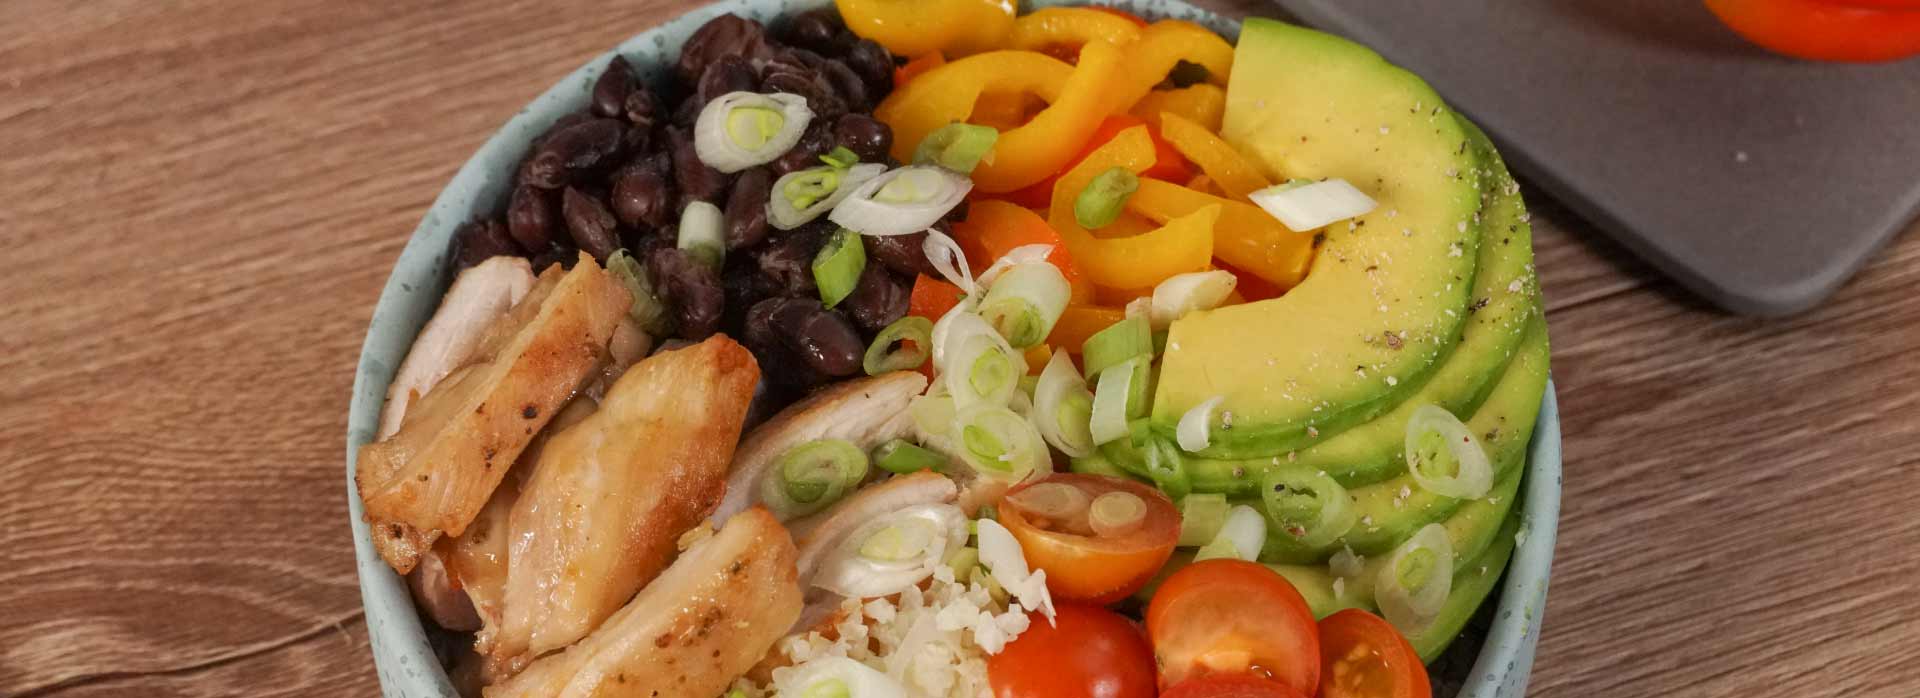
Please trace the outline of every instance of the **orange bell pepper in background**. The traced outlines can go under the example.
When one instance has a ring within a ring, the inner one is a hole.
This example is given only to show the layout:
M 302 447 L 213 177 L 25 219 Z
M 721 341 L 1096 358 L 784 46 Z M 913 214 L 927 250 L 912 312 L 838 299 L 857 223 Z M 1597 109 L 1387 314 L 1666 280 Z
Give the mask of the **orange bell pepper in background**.
M 960 288 L 946 281 L 920 274 L 916 278 L 910 293 L 908 314 L 927 318 L 936 321 L 958 305 L 964 294 Z
M 1116 14 L 1103 12 L 1091 7 L 1073 8 L 1045 8 L 1020 17 L 1015 20 L 1009 40 L 1011 48 L 1026 50 L 1043 51 L 1065 48 L 1077 50 L 1090 41 L 1104 41 L 1118 45 L 1128 44 L 1139 39 L 1143 25 Z
M 1075 354 L 1079 353 L 1087 338 L 1124 319 L 1124 311 L 1119 308 L 1090 305 L 1071 304 L 1067 307 L 1055 325 L 1047 340 L 1048 345 L 1056 346 Z
M 1172 145 L 1163 140 L 1150 128 L 1149 134 L 1154 140 L 1155 163 L 1140 176 L 1181 182 L 1193 172 L 1190 165 Z M 1121 131 L 1143 124 L 1143 120 L 1130 115 L 1119 114 L 1106 117 L 1095 130 L 1079 154 L 1071 161 L 1076 165 L 1097 148 L 1105 144 Z M 1061 176 L 1057 173 L 1033 185 L 1008 194 L 1005 198 L 1031 208 L 1044 208 L 1050 206 L 1054 182 Z M 1071 164 L 1061 170 L 1071 169 Z
M 1098 287 L 1094 299 L 1099 305 L 1109 307 L 1124 308 L 1131 302 L 1139 298 L 1151 297 L 1155 287 L 1135 288 L 1120 288 Z
M 1091 42 L 1083 48 L 1077 65 L 1053 103 L 1021 127 L 1002 133 L 995 145 L 990 159 L 983 161 L 972 174 L 976 188 L 988 193 L 1013 191 L 1042 180 L 1066 166 L 1091 136 L 1086 125 L 1096 123 L 1110 111 L 1109 92 L 1119 77 L 1122 61 L 1120 49 L 1106 42 Z M 896 149 L 899 134 L 896 128 Z
M 1176 150 L 1199 167 L 1217 185 L 1231 196 L 1243 199 L 1253 192 L 1271 186 L 1271 182 L 1251 163 L 1217 135 L 1192 121 L 1170 112 L 1162 115 L 1163 134 Z
M 1221 268 L 1234 274 L 1238 281 L 1234 294 L 1242 296 L 1245 302 L 1253 302 L 1281 296 L 1285 290 L 1258 276 L 1222 263 Z
M 1206 82 L 1224 87 L 1231 70 L 1234 47 L 1212 31 L 1193 23 L 1177 20 L 1163 20 L 1154 23 L 1141 33 L 1140 39 L 1126 46 L 1126 63 L 1121 75 L 1122 80 L 1111 87 L 1111 112 L 1127 112 L 1166 78 L 1181 59 L 1207 68 L 1209 74 Z
M 903 162 L 909 161 L 922 140 L 936 129 L 951 123 L 968 119 L 983 93 L 1027 93 L 1060 95 L 1076 70 L 1072 65 L 1037 52 L 1021 51 L 995 51 L 958 59 L 930 69 L 890 94 L 874 111 L 875 118 L 889 125 L 894 135 L 892 155 Z
M 933 52 L 916 57 L 896 69 L 894 75 L 894 89 L 904 86 L 920 75 L 947 62 L 940 52 Z
M 1070 251 L 1059 234 L 1038 215 L 1026 209 L 1004 201 L 983 200 L 970 203 L 967 218 L 953 224 L 953 236 L 968 256 L 970 266 L 978 273 L 1013 249 L 1024 245 L 1047 244 L 1055 247 L 1046 260 L 1060 269 L 1071 288 L 1070 302 L 1084 302 L 1092 298 L 1093 289 L 1078 269 Z
M 1154 163 L 1153 145 L 1144 124 L 1123 131 L 1079 163 L 1056 183 L 1048 220 L 1062 238 L 1081 272 L 1096 285 L 1114 288 L 1150 288 L 1171 275 L 1205 269 L 1212 258 L 1214 237 L 1212 230 L 1222 208 L 1211 205 L 1172 220 L 1152 232 L 1128 238 L 1096 239 L 1078 224 L 1073 212 L 1075 200 L 1096 176 L 1116 166 L 1138 174 Z M 1089 49 L 1104 45 L 1090 44 Z
M 1225 106 L 1225 89 L 1205 82 L 1184 88 L 1151 91 L 1136 103 L 1132 110 L 1132 115 L 1143 120 L 1158 130 L 1162 129 L 1161 114 L 1167 112 L 1176 114 L 1213 132 L 1218 132 L 1222 124 Z
M 976 102 L 971 115 L 966 121 L 974 124 L 988 126 L 1002 132 L 1014 129 L 1027 122 L 1030 118 L 1047 104 L 1040 95 L 1018 92 L 990 92 L 981 95 Z
M 1014 0 L 836 0 L 835 4 L 848 28 L 857 35 L 880 43 L 895 55 L 916 56 L 937 52 L 958 56 L 987 50 L 1003 44 L 1012 29 L 1017 8 Z
M 1052 357 L 1053 353 L 1052 347 L 1048 344 L 1044 343 L 1030 347 L 1022 353 L 1028 368 L 1028 375 L 1036 375 L 1043 371 L 1045 367 Z
M 1137 191 L 1128 199 L 1127 208 L 1157 222 L 1166 223 L 1208 207 L 1220 207 L 1219 219 L 1213 229 L 1215 255 L 1240 270 L 1259 277 L 1282 289 L 1294 287 L 1305 276 L 1313 256 L 1313 233 L 1294 233 L 1257 206 L 1240 201 L 1225 199 L 1167 182 L 1142 178 Z

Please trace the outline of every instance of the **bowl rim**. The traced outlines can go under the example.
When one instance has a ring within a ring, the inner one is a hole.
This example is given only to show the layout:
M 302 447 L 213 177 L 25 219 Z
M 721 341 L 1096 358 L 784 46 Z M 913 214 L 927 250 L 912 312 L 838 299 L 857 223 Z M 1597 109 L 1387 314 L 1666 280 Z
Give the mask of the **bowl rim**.
M 621 55 L 652 80 L 670 64 L 658 57 L 676 55 L 686 35 L 711 18 L 728 11 L 764 21 L 828 4 L 826 0 L 723 0 L 704 5 L 637 33 L 563 77 L 512 116 L 473 153 L 439 193 L 401 251 L 379 297 L 357 362 L 349 409 L 346 449 L 346 492 L 359 583 L 377 675 L 385 696 L 458 696 L 430 644 L 405 582 L 373 551 L 363 505 L 354 482 L 358 450 L 373 439 L 389 383 L 421 327 L 437 307 L 451 276 L 450 244 L 453 231 L 477 212 L 497 210 L 504 197 L 508 177 L 529 142 L 561 115 L 584 104 L 599 73 L 614 55 Z M 1561 466 L 1559 419 L 1553 383 L 1549 381 L 1529 451 L 1523 508 L 1523 537 L 1501 582 L 1497 615 L 1460 694 L 1464 698 L 1523 695 L 1543 615 L 1560 508 Z M 1232 39 L 1238 36 L 1239 22 L 1180 0 L 1102 0 L 1099 4 L 1120 5 L 1148 15 L 1178 17 L 1196 21 Z M 1026 7 L 1087 4 L 1068 0 L 1028 0 Z

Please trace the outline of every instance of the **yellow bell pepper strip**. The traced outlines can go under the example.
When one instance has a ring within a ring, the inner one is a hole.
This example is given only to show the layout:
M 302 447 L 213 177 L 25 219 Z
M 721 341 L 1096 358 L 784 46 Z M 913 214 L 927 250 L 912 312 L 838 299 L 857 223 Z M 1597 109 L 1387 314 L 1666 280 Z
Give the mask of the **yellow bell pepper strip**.
M 1230 196 L 1243 199 L 1253 192 L 1269 187 L 1271 183 L 1257 168 L 1217 135 L 1192 121 L 1167 111 L 1162 116 L 1162 135 L 1183 156 L 1196 165 L 1218 186 Z
M 976 188 L 987 193 L 1010 192 L 1038 182 L 1062 169 L 1076 156 L 1092 134 L 1092 127 L 1108 114 L 1110 90 L 1119 77 L 1122 61 L 1121 49 L 1107 42 L 1092 42 L 1083 48 L 1076 66 L 1052 104 L 1021 127 L 1002 133 L 995 146 L 992 156 L 972 173 Z M 901 135 L 896 127 L 896 149 Z
M 1047 104 L 1042 96 L 1020 92 L 988 92 L 979 97 L 967 122 L 992 127 L 1002 132 L 1014 129 L 1027 122 L 1030 118 Z
M 1047 339 L 1047 344 L 1058 347 L 1075 354 L 1079 353 L 1087 338 L 1124 319 L 1124 312 L 1121 308 L 1079 304 L 1070 304 L 1064 311 Z
M 1056 182 L 1048 219 L 1069 250 L 1080 272 L 1096 285 L 1114 288 L 1148 288 L 1175 274 L 1205 269 L 1212 259 L 1214 238 L 1212 230 L 1222 208 L 1207 206 L 1166 222 L 1161 228 L 1129 238 L 1097 239 L 1079 225 L 1074 216 L 1074 201 L 1096 176 L 1116 167 L 1139 174 L 1155 163 L 1154 145 L 1145 125 L 1126 129 L 1092 152 Z M 1105 45 L 1097 43 L 1088 45 L 1089 50 Z
M 1112 111 L 1122 113 L 1131 111 L 1135 105 L 1165 79 L 1181 59 L 1205 67 L 1209 73 L 1207 83 L 1224 87 L 1231 70 L 1234 47 L 1212 31 L 1194 23 L 1177 20 L 1163 20 L 1154 23 L 1141 33 L 1140 39 L 1126 46 L 1127 58 L 1121 81 L 1111 87 Z
M 1091 41 L 1104 41 L 1118 45 L 1130 44 L 1141 36 L 1141 27 L 1123 16 L 1088 8 L 1053 8 L 1041 9 L 1016 19 L 1010 37 L 1011 48 L 1040 51 L 1064 49 L 1077 50 Z
M 1130 210 L 1122 213 L 1120 217 L 1111 224 L 1098 229 L 1089 231 L 1095 238 L 1106 239 L 1132 237 L 1150 232 L 1161 224 Z
M 1225 105 L 1225 90 L 1213 84 L 1201 83 L 1184 88 L 1151 91 L 1137 102 L 1130 114 L 1147 122 L 1157 130 L 1162 129 L 1161 116 L 1162 112 L 1172 112 L 1213 132 L 1218 132 L 1223 120 Z
M 874 111 L 875 118 L 887 124 L 893 131 L 892 155 L 902 162 L 910 161 L 920 142 L 933 131 L 956 121 L 968 121 L 983 93 L 1030 93 L 1059 98 L 1076 69 L 1072 65 L 1037 52 L 1023 51 L 995 51 L 962 58 L 930 69 L 890 94 Z
M 1123 309 L 1133 301 L 1140 298 L 1150 298 L 1155 287 L 1135 288 L 1119 288 L 1097 287 L 1094 297 L 1094 301 L 1102 306 L 1117 307 Z
M 876 41 L 895 55 L 918 56 L 938 51 L 952 57 L 987 50 L 1004 43 L 1012 30 L 1017 7 L 1014 0 L 836 0 L 835 4 L 848 28 L 859 36 Z
M 1208 207 L 1219 206 L 1219 218 L 1213 229 L 1215 256 L 1237 269 L 1257 276 L 1283 289 L 1297 285 L 1305 276 L 1314 254 L 1312 233 L 1298 233 L 1291 231 L 1259 207 L 1245 202 L 1221 198 L 1199 191 L 1159 180 L 1143 179 L 1127 204 L 1130 210 L 1156 222 L 1170 222 Z

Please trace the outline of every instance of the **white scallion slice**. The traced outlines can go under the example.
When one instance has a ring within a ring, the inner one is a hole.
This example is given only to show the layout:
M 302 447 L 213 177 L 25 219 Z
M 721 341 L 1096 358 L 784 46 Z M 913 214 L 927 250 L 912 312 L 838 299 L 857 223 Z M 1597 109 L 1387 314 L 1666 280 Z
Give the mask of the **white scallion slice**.
M 713 267 L 719 267 L 724 259 L 725 248 L 723 226 L 723 213 L 716 205 L 704 201 L 695 201 L 688 204 L 682 213 L 677 232 L 677 247 Z
M 869 464 L 867 454 L 852 442 L 840 439 L 827 438 L 803 443 L 782 454 L 768 473 L 761 479 L 761 498 L 779 519 L 784 521 L 815 513 L 838 501 L 841 497 L 857 488 L 868 472 Z
M 1088 516 L 1093 497 L 1079 487 L 1059 482 L 1042 482 L 1025 487 L 1008 494 L 1006 498 L 1026 511 L 1056 522 L 1076 520 Z
M 770 162 L 791 149 L 800 139 L 813 117 L 804 97 L 788 93 L 760 94 L 749 92 L 732 92 L 714 99 L 702 109 L 695 122 L 694 135 L 696 154 L 702 162 L 722 172 L 732 173 Z
M 1026 372 L 1024 358 L 1007 344 L 993 328 L 977 315 L 962 313 L 952 317 L 942 336 L 936 340 L 935 365 L 949 392 L 962 409 L 978 404 L 1006 406 L 1017 390 L 1019 380 Z
M 1213 411 L 1224 400 L 1224 396 L 1216 396 L 1200 403 L 1184 414 L 1177 424 L 1176 433 L 1177 442 L 1182 449 L 1188 452 L 1201 452 L 1210 445 L 1210 436 Z
M 964 546 L 968 535 L 966 514 L 951 504 L 931 503 L 908 506 L 883 515 L 860 526 L 823 560 L 814 579 L 814 586 L 851 598 L 873 598 L 893 594 L 924 581 L 953 552 Z
M 1130 395 L 1133 391 L 1132 384 L 1138 372 L 1136 364 L 1145 361 L 1145 357 L 1138 357 L 1104 369 L 1099 374 L 1090 412 L 1089 433 L 1095 444 L 1103 444 L 1129 436 L 1128 415 L 1128 406 Z
M 1098 537 L 1115 538 L 1127 535 L 1139 529 L 1144 522 L 1147 509 L 1146 503 L 1138 494 L 1122 491 L 1111 491 L 1094 498 L 1088 509 L 1089 526 Z
M 1443 408 L 1431 404 L 1418 407 L 1407 423 L 1404 448 L 1409 471 L 1419 486 L 1435 494 L 1462 499 L 1476 499 L 1486 495 L 1493 485 L 1493 472 L 1485 450 L 1467 427 L 1455 416 Z
M 1088 375 L 1100 375 L 1108 367 L 1137 357 L 1152 356 L 1152 333 L 1148 319 L 1144 317 L 1130 316 L 1088 337 L 1082 348 L 1082 360 Z
M 867 263 L 864 247 L 863 237 L 844 228 L 836 231 L 826 244 L 816 255 L 811 264 L 811 270 L 824 307 L 831 309 L 853 292 Z
M 667 334 L 670 329 L 667 317 L 668 309 L 656 292 L 655 287 L 645 266 L 624 248 L 614 252 L 607 260 L 606 269 L 628 291 L 634 302 L 629 306 L 628 315 L 646 332 L 657 337 Z
M 1234 290 L 1237 285 L 1237 277 L 1230 272 L 1219 270 L 1177 274 L 1161 282 L 1153 291 L 1150 302 L 1150 318 L 1153 328 L 1157 330 L 1165 329 L 1176 320 L 1190 312 L 1217 308 Z
M 870 163 L 844 168 L 822 166 L 791 172 L 776 180 L 772 187 L 768 209 L 768 223 L 779 230 L 792 230 L 812 221 L 829 211 L 861 185 L 883 173 L 886 168 L 883 164 Z
M 932 350 L 931 334 L 932 322 L 925 317 L 909 315 L 895 321 L 879 332 L 863 356 L 863 368 L 868 375 L 877 375 L 892 371 L 917 369 L 930 358 Z
M 1013 266 L 1021 264 L 1045 262 L 1054 249 L 1053 245 L 1043 243 L 1019 246 L 1010 250 L 981 273 L 977 279 L 977 284 L 984 287 L 990 287 L 1001 274 Z
M 1261 479 L 1261 496 L 1268 517 L 1281 532 L 1308 546 L 1316 548 L 1330 544 L 1349 531 L 1357 521 L 1357 514 L 1347 489 L 1323 471 L 1274 466 L 1267 469 Z
M 927 435 L 943 437 L 948 436 L 957 414 L 957 409 L 953 397 L 945 394 L 916 396 L 909 404 L 908 413 L 918 431 Z
M 935 269 L 944 279 L 958 287 L 970 300 L 977 292 L 977 284 L 973 276 L 964 252 L 956 241 L 949 236 L 936 230 L 928 230 L 923 243 L 923 252 Z M 963 301 L 962 306 L 971 305 Z
M 956 418 L 952 432 L 962 459 L 981 474 L 997 479 L 1016 482 L 1051 471 L 1050 454 L 1045 443 L 1029 420 L 1005 406 L 982 404 L 961 410 Z
M 1022 349 L 1036 345 L 1045 340 L 1064 311 L 1070 296 L 1069 284 L 1059 268 L 1050 263 L 1040 261 L 1013 265 L 993 281 L 979 307 L 978 311 L 1013 348 Z
M 1056 352 L 1038 377 L 1034 397 L 1036 421 L 1042 435 L 1048 443 L 1068 456 L 1077 458 L 1092 455 L 1095 444 L 1090 429 L 1093 395 L 1087 388 L 1086 382 L 1065 352 Z
M 1294 232 L 1306 232 L 1324 227 L 1329 224 L 1363 215 L 1372 211 L 1378 205 L 1373 199 L 1343 179 L 1329 179 L 1320 182 L 1285 183 L 1252 192 L 1248 198 Z
M 1265 540 L 1267 521 L 1263 515 L 1249 506 L 1235 505 L 1230 509 L 1224 522 L 1214 539 L 1196 552 L 1195 561 L 1217 558 L 1231 558 L 1256 562 Z
M 801 664 L 783 676 L 778 685 L 778 695 L 799 698 L 907 698 L 911 695 L 906 687 L 899 681 L 885 673 L 843 656 L 823 656 Z
M 1182 547 L 1200 547 L 1213 540 L 1225 523 L 1230 507 L 1225 495 L 1212 493 L 1192 493 L 1181 499 L 1181 530 L 1178 545 Z
M 1454 554 L 1444 526 L 1430 523 L 1392 551 L 1378 572 L 1375 581 L 1375 598 L 1384 618 L 1407 635 L 1413 635 L 1425 629 L 1436 617 L 1450 593 L 1454 568 Z
M 922 231 L 932 226 L 962 201 L 973 185 L 967 176 L 933 166 L 908 166 L 887 172 L 864 183 L 833 208 L 828 220 L 866 235 L 880 236 L 901 235 Z

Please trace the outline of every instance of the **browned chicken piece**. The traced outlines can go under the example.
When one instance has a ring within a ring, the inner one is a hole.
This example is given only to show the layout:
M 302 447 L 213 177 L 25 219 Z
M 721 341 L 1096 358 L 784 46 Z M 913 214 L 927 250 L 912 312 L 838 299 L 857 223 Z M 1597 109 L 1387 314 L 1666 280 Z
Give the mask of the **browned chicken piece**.
M 364 446 L 357 457 L 356 484 L 364 503 L 375 547 L 392 567 L 403 574 L 411 572 L 421 554 L 443 535 L 459 535 L 480 510 L 525 446 L 602 363 L 611 334 L 632 301 L 626 290 L 584 254 L 570 273 L 551 267 L 520 302 L 490 326 L 465 366 L 459 367 L 408 409 L 399 431 L 390 438 Z
M 382 413 L 377 438 L 384 439 L 397 432 L 408 406 L 431 389 L 456 368 L 466 363 L 491 323 L 504 314 L 528 292 L 536 280 L 526 259 L 502 256 L 489 259 L 460 273 L 453 281 L 433 315 L 422 328 L 391 381 Z
M 755 429 L 742 440 L 728 478 L 726 496 L 715 514 L 725 517 L 760 502 L 760 482 L 773 462 L 794 446 L 824 438 L 846 439 L 869 451 L 883 442 L 909 434 L 912 421 L 907 409 L 911 399 L 927 388 L 926 378 L 915 371 L 899 371 L 829 385 L 785 409 Z
M 537 660 L 512 679 L 484 690 L 485 698 L 653 698 L 672 697 L 707 698 L 720 695 L 733 680 L 753 666 L 792 625 L 800 612 L 801 596 L 795 573 L 796 550 L 785 528 L 763 508 L 756 507 L 729 519 L 719 531 L 695 544 L 654 581 L 590 635 L 567 649 Z
M 760 373 L 752 355 L 737 342 L 719 334 L 699 344 L 650 357 L 634 365 L 611 387 L 596 413 L 548 439 L 510 516 L 507 584 L 498 631 L 482 638 L 481 651 L 488 655 L 494 676 L 511 675 L 532 659 L 583 638 L 662 571 L 675 556 L 678 537 L 711 514 L 721 497 L 728 467 Z

